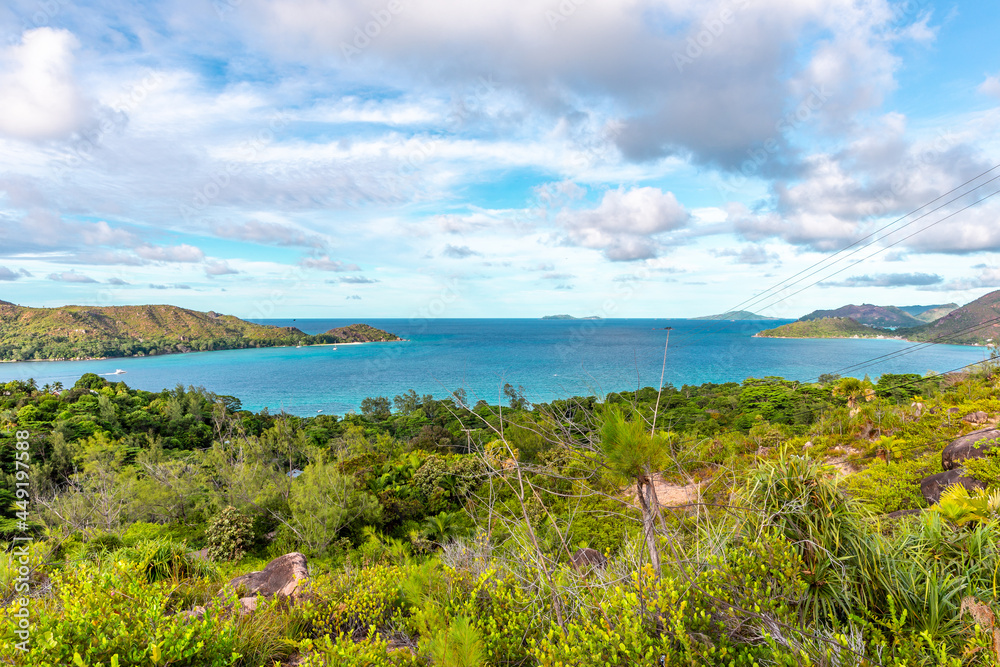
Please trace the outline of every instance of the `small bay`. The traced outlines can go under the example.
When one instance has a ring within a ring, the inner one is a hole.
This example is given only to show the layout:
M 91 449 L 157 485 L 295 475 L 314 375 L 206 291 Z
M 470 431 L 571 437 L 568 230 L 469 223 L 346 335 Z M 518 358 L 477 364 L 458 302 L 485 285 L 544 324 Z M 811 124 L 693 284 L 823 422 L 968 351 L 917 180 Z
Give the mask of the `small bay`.
M 948 345 L 920 346 L 901 340 L 843 339 L 772 339 L 751 337 L 758 331 L 791 321 L 706 321 L 654 319 L 560 320 L 519 319 L 364 319 L 366 323 L 406 338 L 406 342 L 235 350 L 108 360 L 0 363 L 0 381 L 34 378 L 40 386 L 58 381 L 69 387 L 84 373 L 112 374 L 118 368 L 127 372 L 107 378 L 154 392 L 180 384 L 202 386 L 215 393 L 237 396 L 247 409 L 283 410 L 297 415 L 340 414 L 357 409 L 365 397 L 382 395 L 391 398 L 410 389 L 440 397 L 464 387 L 471 402 L 482 399 L 494 404 L 501 400 L 504 383 L 525 387 L 525 397 L 534 402 L 653 386 L 659 382 L 665 340 L 672 327 L 664 381 L 676 385 L 741 381 L 748 377 L 781 376 L 791 380 L 814 381 L 821 373 L 877 377 L 884 373 L 946 372 L 986 358 L 985 348 Z M 310 335 L 358 321 L 339 319 L 259 320 L 261 323 L 297 327 Z M 849 372 L 846 368 L 873 358 L 905 352 L 888 360 Z

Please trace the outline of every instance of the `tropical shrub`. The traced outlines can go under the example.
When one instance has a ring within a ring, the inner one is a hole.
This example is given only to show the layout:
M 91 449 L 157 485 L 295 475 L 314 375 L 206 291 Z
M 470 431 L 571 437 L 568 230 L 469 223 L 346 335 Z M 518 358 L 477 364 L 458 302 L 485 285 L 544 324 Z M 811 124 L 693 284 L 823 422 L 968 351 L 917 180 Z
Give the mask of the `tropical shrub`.
M 244 556 L 253 539 L 253 520 L 229 505 L 211 523 L 207 531 L 208 556 L 214 561 L 238 561 Z

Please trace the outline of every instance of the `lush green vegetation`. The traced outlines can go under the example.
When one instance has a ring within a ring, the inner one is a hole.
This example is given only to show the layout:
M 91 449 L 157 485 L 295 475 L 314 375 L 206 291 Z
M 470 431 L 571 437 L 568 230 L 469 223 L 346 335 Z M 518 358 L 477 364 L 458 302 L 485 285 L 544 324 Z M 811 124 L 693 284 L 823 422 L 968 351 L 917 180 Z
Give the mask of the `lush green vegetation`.
M 851 304 L 834 310 L 818 310 L 802 317 L 799 321 L 806 321 L 833 318 L 849 318 L 860 324 L 878 328 L 901 328 L 919 326 L 924 321 L 900 308 L 893 306 L 877 306 L 870 304 L 855 305 Z
M 87 374 L 70 389 L 15 381 L 0 387 L 0 463 L 4 534 L 16 535 L 17 431 L 30 433 L 32 634 L 29 653 L 17 651 L 12 618 L 0 622 L 0 658 L 18 665 L 272 665 L 298 656 L 303 666 L 436 665 L 959 665 L 997 665 L 993 636 L 1000 554 L 1000 499 L 950 492 L 940 508 L 892 520 L 888 511 L 925 508 L 918 480 L 941 469 L 940 452 L 949 439 L 973 429 L 959 417 L 972 411 L 1000 412 L 1000 375 L 987 366 L 980 372 L 942 377 L 882 376 L 878 382 L 828 376 L 813 385 L 772 378 L 632 392 L 530 405 L 516 388 L 505 387 L 509 405 L 468 404 L 463 390 L 443 401 L 414 393 L 367 399 L 360 414 L 303 418 L 242 410 L 238 400 L 189 386 L 151 394 Z M 235 596 L 222 583 L 293 550 L 310 557 L 309 593 L 296 602 L 264 601 L 249 617 L 234 612 Z M 0 600 L 11 613 L 19 562 L 10 552 L 0 562 Z M 594 548 L 609 558 L 606 568 L 576 569 L 569 558 L 580 547 Z M 977 463 L 990 487 L 1000 483 L 996 458 Z M 199 561 L 188 552 L 208 547 L 212 562 Z M 197 605 L 207 607 L 201 618 L 180 613 Z
M 93 306 L 67 306 L 59 308 L 31 308 L 0 302 L 0 361 L 11 361 L 143 356 L 184 352 L 281 346 L 400 340 L 397 336 L 363 324 L 355 324 L 312 337 L 293 327 L 277 327 L 250 323 L 233 316 L 199 312 L 166 305 L 97 307 Z
M 832 317 L 820 319 L 801 320 L 757 333 L 757 337 L 794 338 L 872 338 L 882 336 L 892 336 L 892 332 L 876 329 L 859 323 L 849 317 Z

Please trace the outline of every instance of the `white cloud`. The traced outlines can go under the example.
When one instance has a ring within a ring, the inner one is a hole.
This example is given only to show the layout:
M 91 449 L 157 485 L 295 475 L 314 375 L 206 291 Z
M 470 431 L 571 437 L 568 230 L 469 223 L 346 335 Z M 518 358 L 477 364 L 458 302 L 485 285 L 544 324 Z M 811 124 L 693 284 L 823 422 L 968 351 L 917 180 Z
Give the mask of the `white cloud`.
M 305 258 L 300 261 L 300 265 L 305 267 L 323 271 L 336 272 L 342 272 L 359 271 L 360 267 L 355 264 L 331 259 L 327 254 L 322 256 Z
M 655 257 L 659 251 L 656 235 L 663 232 L 679 229 L 687 223 L 689 214 L 672 193 L 649 187 L 626 190 L 620 188 L 605 193 L 600 204 L 596 208 L 587 210 L 565 209 L 556 216 L 557 221 L 566 231 L 568 244 L 604 251 L 606 257 L 613 261 L 625 261 Z
M 206 263 L 205 272 L 208 277 L 237 274 L 241 272 L 232 267 L 224 260 L 215 260 Z
M 43 27 L 24 32 L 20 43 L 12 45 L 0 51 L 0 114 L 0 132 L 16 138 L 37 140 L 68 137 L 88 120 L 87 104 L 74 75 L 74 51 L 80 44 L 70 31 Z
M 26 276 L 32 275 L 23 269 L 17 270 L 13 270 L 4 266 L 0 266 L 0 281 L 14 281 Z
M 71 271 L 67 272 L 53 273 L 48 275 L 47 278 L 54 281 L 69 283 L 96 283 L 96 280 L 86 275 Z
M 220 237 L 266 245 L 295 246 L 322 248 L 326 246 L 326 242 L 321 236 L 284 224 L 253 220 L 242 223 L 218 222 L 212 224 L 211 229 L 213 234 Z
M 455 246 L 447 243 L 441 254 L 444 256 L 456 259 L 464 259 L 473 256 L 477 256 L 482 254 L 473 250 L 467 246 Z
M 1000 75 L 993 76 L 987 76 L 983 82 L 977 89 L 980 93 L 996 97 L 1000 97 Z
M 141 258 L 152 261 L 190 263 L 199 262 L 204 259 L 204 254 L 202 250 L 194 246 L 187 244 L 182 244 L 175 246 L 156 246 L 148 244 L 135 248 L 135 253 Z

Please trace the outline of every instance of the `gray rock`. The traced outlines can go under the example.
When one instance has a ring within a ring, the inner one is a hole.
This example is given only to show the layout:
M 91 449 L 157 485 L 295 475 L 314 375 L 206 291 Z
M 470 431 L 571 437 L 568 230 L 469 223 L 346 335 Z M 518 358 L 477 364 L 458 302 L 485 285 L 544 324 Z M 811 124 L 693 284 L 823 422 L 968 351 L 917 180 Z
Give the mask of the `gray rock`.
M 239 616 L 245 616 L 254 612 L 258 606 L 258 597 L 244 597 L 239 600 L 240 607 L 239 612 Z
M 987 423 L 989 420 L 989 416 L 986 412 L 982 411 L 979 411 L 968 414 L 963 417 L 963 421 L 970 423 L 979 424 Z
M 268 563 L 264 570 L 250 573 L 236 577 L 229 582 L 228 586 L 237 590 L 242 590 L 249 595 L 256 595 L 288 597 L 296 596 L 300 588 L 300 584 L 308 578 L 308 571 L 306 558 L 302 553 L 294 552 L 282 556 Z
M 945 471 L 957 468 L 963 460 L 983 458 L 987 452 L 1000 445 L 1000 430 L 992 428 L 978 430 L 957 438 L 947 445 L 942 452 L 942 466 Z
M 924 478 L 920 483 L 922 495 L 929 504 L 933 505 L 939 502 L 941 494 L 944 490 L 953 485 L 960 484 L 970 491 L 986 488 L 986 484 L 975 478 L 964 476 L 964 469 L 953 469 Z
M 591 548 L 580 548 L 571 556 L 571 560 L 575 568 L 579 571 L 587 571 L 595 568 L 599 568 L 603 569 L 607 564 L 608 560 L 603 554 L 596 550 Z

